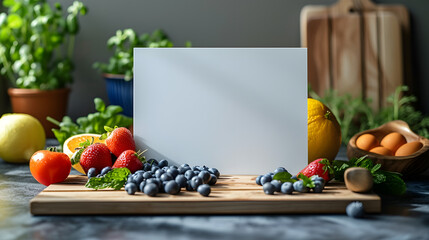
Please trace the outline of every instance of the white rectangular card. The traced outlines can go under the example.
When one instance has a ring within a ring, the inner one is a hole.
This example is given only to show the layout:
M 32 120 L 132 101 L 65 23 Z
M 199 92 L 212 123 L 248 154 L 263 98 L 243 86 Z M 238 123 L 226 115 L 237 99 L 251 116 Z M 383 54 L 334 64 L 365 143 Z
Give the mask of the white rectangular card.
M 138 148 L 147 149 L 146 158 L 165 159 L 174 164 L 204 165 L 217 168 L 223 174 L 265 174 L 280 166 L 285 167 L 290 173 L 296 173 L 307 165 L 307 50 L 303 48 L 134 48 L 134 134 Z

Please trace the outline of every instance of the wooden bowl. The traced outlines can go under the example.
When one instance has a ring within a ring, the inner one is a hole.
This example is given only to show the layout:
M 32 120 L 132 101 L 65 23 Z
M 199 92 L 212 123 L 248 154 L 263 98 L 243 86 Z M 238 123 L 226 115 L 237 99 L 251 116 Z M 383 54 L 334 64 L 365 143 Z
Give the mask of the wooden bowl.
M 357 158 L 367 155 L 371 159 L 373 160 L 374 164 L 380 163 L 382 165 L 381 169 L 388 171 L 403 173 L 403 178 L 415 176 L 424 172 L 429 166 L 429 140 L 418 135 L 411 131 L 410 126 L 405 122 L 400 120 L 396 120 L 387 123 L 377 128 L 364 131 L 353 136 L 350 140 L 347 147 L 347 155 L 349 159 L 356 157 Z M 360 149 L 356 146 L 356 141 L 359 136 L 368 133 L 373 134 L 377 139 L 380 142 L 383 137 L 392 132 L 397 132 L 402 134 L 406 138 L 407 142 L 419 141 L 424 145 L 421 149 L 411 155 L 405 156 L 386 156 L 373 153 Z

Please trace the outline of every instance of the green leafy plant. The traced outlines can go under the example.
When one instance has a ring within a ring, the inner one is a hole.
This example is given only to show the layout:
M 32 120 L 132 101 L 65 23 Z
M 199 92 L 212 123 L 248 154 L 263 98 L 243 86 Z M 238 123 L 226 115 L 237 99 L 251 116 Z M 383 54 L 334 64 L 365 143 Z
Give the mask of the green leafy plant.
M 53 8 L 44 0 L 4 0 L 3 5 L 8 9 L 8 13 L 0 13 L 0 54 L 1 74 L 7 76 L 13 87 L 48 90 L 62 88 L 73 81 L 72 74 L 73 67 L 72 56 L 74 49 L 74 44 L 75 36 L 79 30 L 79 24 L 78 20 L 79 16 L 87 14 L 87 9 L 80 1 L 76 1 L 67 9 L 67 13 L 63 17 L 62 6 L 57 2 Z
M 146 33 L 139 36 L 133 29 L 127 29 L 123 30 L 118 30 L 115 36 L 112 36 L 107 42 L 107 47 L 114 50 L 114 54 L 110 58 L 108 63 L 102 63 L 96 62 L 93 67 L 98 69 L 104 73 L 125 75 L 124 80 L 128 81 L 133 78 L 133 49 L 136 47 L 143 47 L 158 48 L 173 47 L 173 44 L 168 37 L 162 30 L 158 29 L 151 34 Z M 186 46 L 190 47 L 191 46 L 190 42 L 186 42 Z
M 124 127 L 128 127 L 132 125 L 133 119 L 120 114 L 122 111 L 122 107 L 115 105 L 106 106 L 102 99 L 98 98 L 94 98 L 95 108 L 97 112 L 89 114 L 85 117 L 81 117 L 76 120 L 75 124 L 70 117 L 66 116 L 62 119 L 62 123 L 50 117 L 46 118 L 51 122 L 59 127 L 59 129 L 52 129 L 56 138 L 59 142 L 61 147 L 64 144 L 65 140 L 74 135 L 85 133 L 90 133 L 101 134 L 105 133 L 104 127 L 106 126 L 115 127 L 113 126 Z
M 309 96 L 320 101 L 330 108 L 336 117 L 341 127 L 342 137 L 342 142 L 347 145 L 351 137 L 357 133 L 364 130 L 375 128 L 383 124 L 393 120 L 402 120 L 408 123 L 411 129 L 418 134 L 429 139 L 429 116 L 425 116 L 420 112 L 414 108 L 413 103 L 417 101 L 417 97 L 405 95 L 408 90 L 408 86 L 400 86 L 394 91 L 396 92 L 387 98 L 388 106 L 381 109 L 377 112 L 373 111 L 369 105 L 371 99 L 364 100 L 362 97 L 353 98 L 350 94 L 340 95 L 334 90 L 327 91 L 323 97 L 318 96 L 315 92 L 309 89 Z
M 98 190 L 99 189 L 112 188 L 115 190 L 120 190 L 124 185 L 127 180 L 128 175 L 131 174 L 130 170 L 127 168 L 115 168 L 108 172 L 108 173 L 101 177 L 93 177 L 89 179 L 85 185 L 85 187 L 94 189 Z
M 387 194 L 392 195 L 403 195 L 406 191 L 406 184 L 402 179 L 399 173 L 390 172 L 381 170 L 381 164 L 374 164 L 373 161 L 365 156 L 358 158 L 353 158 L 348 161 L 333 160 L 334 178 L 339 181 L 344 181 L 344 174 L 346 170 L 351 167 L 360 167 L 368 169 L 371 173 L 373 177 L 374 185 L 374 190 L 379 193 Z

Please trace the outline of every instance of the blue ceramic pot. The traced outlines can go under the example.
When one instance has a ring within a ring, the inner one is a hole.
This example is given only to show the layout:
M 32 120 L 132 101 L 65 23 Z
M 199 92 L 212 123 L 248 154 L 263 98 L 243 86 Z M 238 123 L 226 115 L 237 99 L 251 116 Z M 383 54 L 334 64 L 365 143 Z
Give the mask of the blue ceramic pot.
M 106 86 L 109 100 L 111 105 L 120 105 L 123 109 L 123 114 L 132 118 L 133 114 L 133 80 L 127 81 L 124 80 L 124 75 L 104 74 L 104 77 L 106 81 Z

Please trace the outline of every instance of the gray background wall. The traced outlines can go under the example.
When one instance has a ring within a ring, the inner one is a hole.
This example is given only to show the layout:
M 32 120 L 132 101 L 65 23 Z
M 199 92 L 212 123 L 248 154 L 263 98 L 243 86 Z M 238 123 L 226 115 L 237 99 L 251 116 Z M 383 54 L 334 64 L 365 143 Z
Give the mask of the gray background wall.
M 76 51 L 74 57 L 76 66 L 75 77 L 69 105 L 69 115 L 74 118 L 84 115 L 94 111 L 92 100 L 96 97 L 100 97 L 107 101 L 107 95 L 104 81 L 101 76 L 91 65 L 96 61 L 107 61 L 110 55 L 106 47 L 106 40 L 114 34 L 117 29 L 132 28 L 140 33 L 152 31 L 157 28 L 162 28 L 167 32 L 176 46 L 182 46 L 186 40 L 190 40 L 194 47 L 300 47 L 299 21 L 300 11 L 303 6 L 311 4 L 332 4 L 337 0 L 187 0 L 88 0 L 83 2 L 89 7 L 89 14 L 81 19 L 81 30 L 76 39 Z M 376 3 L 397 3 L 405 5 L 410 11 L 412 23 L 412 43 L 415 84 L 418 86 L 416 94 L 420 100 L 418 108 L 429 114 L 429 103 L 428 99 L 429 85 L 429 68 L 425 66 L 429 60 L 429 29 L 429 1 L 421 0 L 377 0 Z M 64 7 L 71 4 L 71 0 L 60 0 Z

